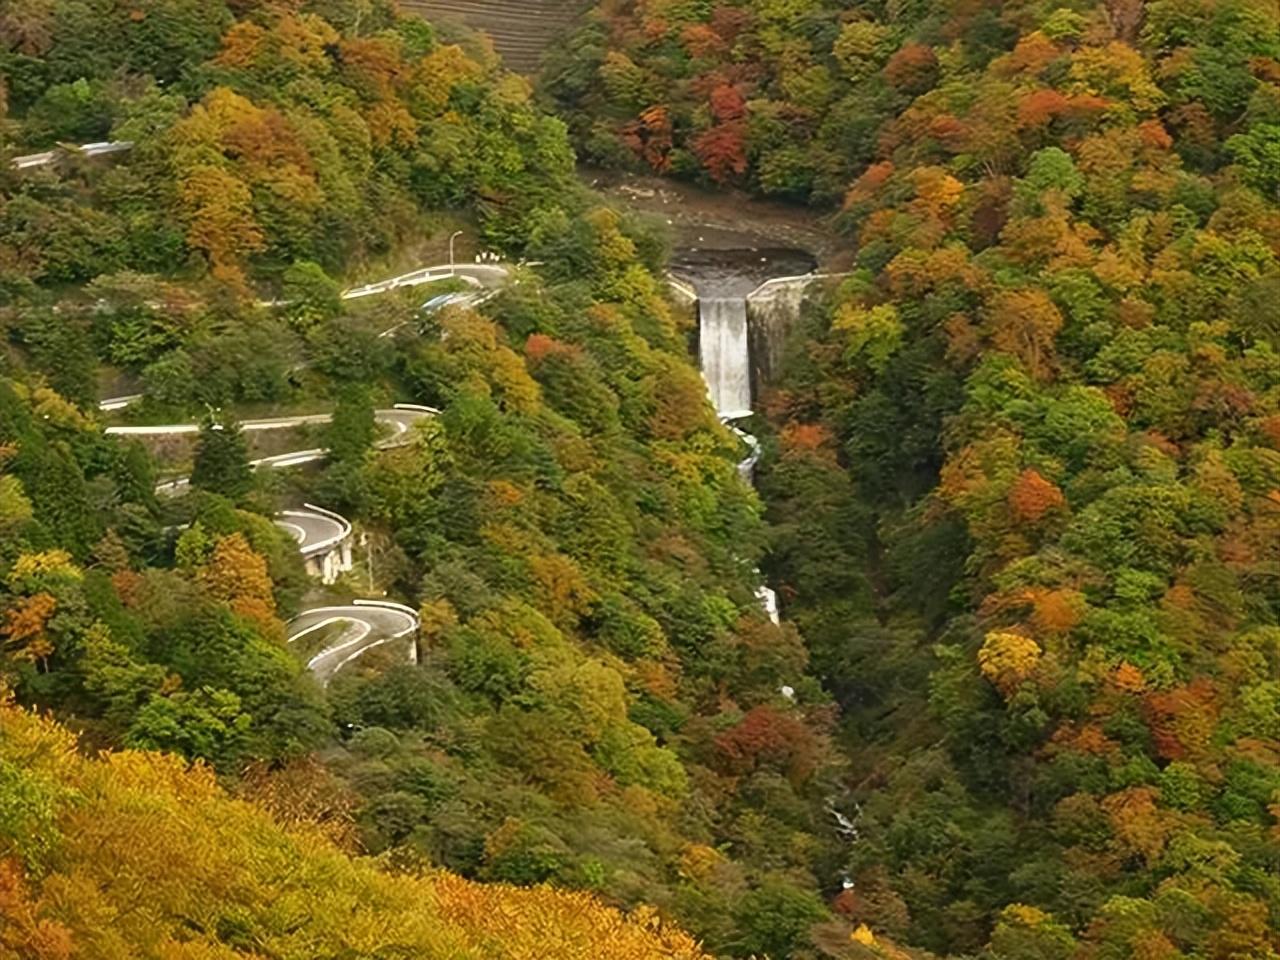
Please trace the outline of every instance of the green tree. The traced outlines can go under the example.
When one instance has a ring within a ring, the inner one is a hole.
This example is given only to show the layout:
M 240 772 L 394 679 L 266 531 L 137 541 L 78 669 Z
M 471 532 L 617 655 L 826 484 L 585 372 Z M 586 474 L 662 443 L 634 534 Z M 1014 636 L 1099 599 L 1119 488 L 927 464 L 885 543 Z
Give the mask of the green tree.
M 368 389 L 361 384 L 348 384 L 340 388 L 333 416 L 325 431 L 325 443 L 334 461 L 339 464 L 358 463 L 371 448 L 376 435 L 376 420 Z
M 1014 904 L 1004 909 L 993 933 L 989 951 L 990 960 L 1068 960 L 1075 955 L 1077 943 L 1067 928 L 1042 911 L 1022 904 Z
M 103 518 L 95 509 L 83 470 L 66 442 L 56 442 L 34 449 L 31 473 L 27 485 L 37 520 L 58 543 L 78 557 L 84 556 L 103 532 Z M 25 466 L 25 456 L 18 466 Z
M 229 769 L 243 757 L 253 719 L 242 711 L 239 698 L 230 692 L 206 687 L 190 693 L 182 692 L 152 698 L 136 713 L 125 736 L 125 744 L 138 748 L 178 752 L 188 757 L 203 759 L 222 769 Z
M 248 461 L 246 442 L 238 424 L 230 415 L 224 414 L 217 417 L 210 415 L 201 425 L 191 477 L 191 485 L 236 499 L 245 495 L 252 487 L 252 469 Z
M 50 386 L 67 399 L 87 410 L 96 406 L 95 360 L 89 331 L 83 323 L 67 313 L 42 310 L 33 313 L 23 325 L 23 335 L 30 345 L 35 361 L 46 374 Z
M 1280 124 L 1258 124 L 1247 131 L 1233 136 L 1226 141 L 1225 148 L 1240 167 L 1247 181 L 1268 197 L 1280 203 Z
M 827 911 L 821 900 L 811 892 L 800 888 L 781 878 L 768 878 L 758 887 L 741 898 L 734 908 L 734 915 L 740 939 L 734 944 L 734 956 L 791 956 L 811 945 L 810 928 L 828 916 Z
M 285 309 L 291 324 L 304 333 L 317 325 L 336 317 L 342 310 L 339 285 L 328 276 L 320 265 L 309 261 L 300 261 L 292 264 L 284 271 L 282 278 L 282 297 L 286 303 Z

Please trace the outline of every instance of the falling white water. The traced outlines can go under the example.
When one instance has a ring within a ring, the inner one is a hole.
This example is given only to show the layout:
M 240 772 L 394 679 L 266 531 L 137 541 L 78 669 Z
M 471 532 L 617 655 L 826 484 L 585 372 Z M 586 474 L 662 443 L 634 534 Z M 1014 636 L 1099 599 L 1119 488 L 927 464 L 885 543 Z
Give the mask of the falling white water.
M 755 595 L 763 610 L 771 622 L 776 625 L 780 623 L 779 609 L 776 591 L 762 582 L 755 591 Z
M 751 415 L 751 395 L 746 300 L 742 297 L 704 297 L 699 300 L 700 340 L 701 365 L 713 405 L 722 419 L 745 417 Z
M 731 421 L 752 416 L 747 306 L 745 296 L 703 296 L 698 297 L 701 370 L 712 402 L 720 418 L 748 447 L 749 453 L 738 465 L 738 472 L 744 483 L 753 484 L 755 466 L 760 456 L 759 444 L 755 437 L 735 426 Z M 779 623 L 778 595 L 761 579 L 755 594 L 763 612 L 775 624 Z
M 706 297 L 699 297 L 700 354 L 702 373 L 707 384 L 710 398 L 722 422 L 748 446 L 750 452 L 738 465 L 739 476 L 748 485 L 754 485 L 754 469 L 761 453 L 758 440 L 731 422 L 752 415 L 751 403 L 749 347 L 745 297 Z M 862 815 L 861 808 L 855 803 L 855 816 L 851 818 L 836 808 L 833 797 L 828 799 L 826 810 L 834 822 L 836 834 L 851 845 L 860 840 L 859 822 Z M 757 568 L 758 583 L 754 596 L 771 623 L 780 624 L 780 613 L 777 593 L 765 581 Z M 788 684 L 779 688 L 780 695 L 793 703 L 796 699 L 796 690 Z M 844 889 L 853 889 L 854 881 L 847 876 L 841 879 Z
M 753 435 L 749 434 L 731 422 L 731 418 L 722 416 L 721 420 L 749 449 L 748 456 L 738 463 L 738 473 L 743 482 L 749 486 L 754 485 L 754 470 L 761 454 L 759 442 Z

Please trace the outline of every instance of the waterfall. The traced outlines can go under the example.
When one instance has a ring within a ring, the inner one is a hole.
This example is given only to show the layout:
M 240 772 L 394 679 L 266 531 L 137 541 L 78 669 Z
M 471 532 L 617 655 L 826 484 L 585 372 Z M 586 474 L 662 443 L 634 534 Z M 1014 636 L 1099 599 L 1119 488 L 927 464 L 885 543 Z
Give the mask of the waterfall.
M 700 341 L 701 368 L 714 406 L 721 418 L 726 420 L 749 416 L 751 412 L 751 395 L 746 300 L 742 297 L 712 297 L 699 299 Z
M 758 440 L 753 436 L 732 423 L 730 418 L 722 416 L 721 420 L 749 449 L 748 456 L 738 463 L 738 472 L 741 479 L 749 486 L 754 485 L 754 469 L 760 457 L 761 452 Z
M 748 448 L 748 455 L 738 463 L 738 473 L 744 483 L 754 486 L 754 470 L 761 453 L 758 440 L 734 424 L 734 420 L 751 416 L 750 345 L 748 334 L 747 302 L 745 297 L 702 297 L 698 298 L 701 370 L 712 402 L 721 420 Z M 848 843 L 858 843 L 861 808 L 854 804 L 856 814 L 852 819 L 836 808 L 832 797 L 827 800 L 826 811 L 836 824 L 836 832 Z M 780 624 L 779 596 L 765 581 L 758 567 L 755 571 L 758 582 L 754 595 L 762 611 L 773 624 Z M 784 684 L 777 692 L 788 701 L 796 702 L 796 690 Z M 853 881 L 845 876 L 843 884 L 845 890 L 853 888 Z
M 733 424 L 732 420 L 752 415 L 749 371 L 749 346 L 745 298 L 721 297 L 703 298 L 699 303 L 701 369 L 712 401 L 721 419 L 749 449 L 749 455 L 738 464 L 738 472 L 744 483 L 752 485 L 754 481 L 754 467 L 761 454 L 757 439 Z M 755 595 L 767 617 L 775 624 L 779 624 L 779 610 L 776 592 L 765 584 L 762 577 Z

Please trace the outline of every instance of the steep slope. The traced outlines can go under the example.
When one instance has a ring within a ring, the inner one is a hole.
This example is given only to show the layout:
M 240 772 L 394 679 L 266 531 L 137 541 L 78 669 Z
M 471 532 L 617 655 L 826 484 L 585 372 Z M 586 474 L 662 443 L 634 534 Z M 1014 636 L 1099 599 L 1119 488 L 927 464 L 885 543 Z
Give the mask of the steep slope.
M 459 22 L 490 37 L 497 52 L 508 69 L 526 75 L 536 73 L 546 50 L 553 44 L 562 40 L 576 29 L 579 19 L 590 3 L 583 0 L 405 0 L 400 5 L 402 9 L 423 16 L 432 21 Z
M 1280 648 L 1280 313 L 1280 8 L 1271 0 L 905 3 L 746 0 L 707 4 L 609 3 L 551 62 L 544 83 L 592 157 L 839 206 L 854 272 L 807 308 L 767 407 L 777 432 L 760 472 L 775 536 L 767 565 L 844 715 L 857 831 L 842 910 L 913 945 L 950 955 L 1007 958 L 1274 958 L 1280 953 L 1278 652 Z
M 0 952 L 17 960 L 132 957 L 201 958 L 270 957 L 305 960 L 321 956 L 410 956 L 424 960 L 495 960 L 538 957 L 696 960 L 705 956 L 689 938 L 659 925 L 649 912 L 628 918 L 584 895 L 469 883 L 443 872 L 392 875 L 366 861 L 345 857 L 313 828 L 282 829 L 260 810 L 224 794 L 207 768 L 188 768 L 179 758 L 147 753 L 118 753 L 87 759 L 77 753 L 71 736 L 52 722 L 6 705 L 0 712 Z
M 128 138 L 135 146 L 107 163 L 63 162 L 0 174 L 0 294 L 8 352 L 0 408 L 0 670 L 22 704 L 51 709 L 95 746 L 149 748 L 207 762 L 232 785 L 252 766 L 277 794 L 303 793 L 297 772 L 322 755 L 354 809 L 356 840 L 391 864 L 438 865 L 473 879 L 590 890 L 622 908 L 651 904 L 725 956 L 810 952 L 812 922 L 829 918 L 821 887 L 835 847 L 826 806 L 833 766 L 830 701 L 805 674 L 806 655 L 794 629 L 770 622 L 754 595 L 763 536 L 758 499 L 737 477 L 740 443 L 718 423 L 688 354 L 689 320 L 665 299 L 663 238 L 648 225 L 605 208 L 576 185 L 564 126 L 531 104 L 526 82 L 442 39 L 428 23 L 381 3 L 146 0 L 135 7 L 44 0 L 0 11 L 5 63 L 20 62 L 2 131 L 27 153 L 69 136 Z M 323 504 L 358 526 L 357 570 L 334 592 L 395 599 L 421 615 L 415 665 L 389 643 L 361 653 L 321 688 L 302 668 L 342 626 L 329 624 L 289 647 L 284 626 L 305 591 L 295 545 L 270 519 L 290 500 Z M 513 266 L 510 286 L 492 299 L 424 311 L 422 287 L 344 300 L 339 280 L 422 248 L 449 251 L 460 236 L 464 247 L 501 251 Z M 155 459 L 191 478 L 190 490 L 158 500 L 151 456 L 130 437 L 103 434 L 97 384 L 125 372 L 142 399 L 110 415 L 150 424 L 201 424 L 194 451 L 165 434 L 153 437 Z M 251 471 L 246 435 L 275 440 L 274 452 L 326 449 L 306 470 Z M 390 450 L 378 444 L 378 410 L 403 401 L 437 408 Z M 243 432 L 236 421 L 269 418 L 305 411 L 290 430 Z

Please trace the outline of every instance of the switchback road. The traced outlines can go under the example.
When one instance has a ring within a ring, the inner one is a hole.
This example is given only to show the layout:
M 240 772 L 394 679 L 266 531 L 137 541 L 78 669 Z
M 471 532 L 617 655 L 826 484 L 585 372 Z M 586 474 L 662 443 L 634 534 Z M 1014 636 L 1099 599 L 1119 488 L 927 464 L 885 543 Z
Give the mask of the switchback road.
M 326 606 L 314 608 L 303 613 L 289 623 L 288 642 L 294 646 L 321 630 L 332 628 L 335 632 L 326 638 L 325 646 L 308 659 L 307 666 L 325 686 L 336 672 L 371 649 L 398 641 L 406 641 L 409 647 L 407 656 L 412 660 L 417 655 L 411 639 L 418 627 L 418 617 L 411 607 L 386 601 L 355 600 L 351 605 Z

